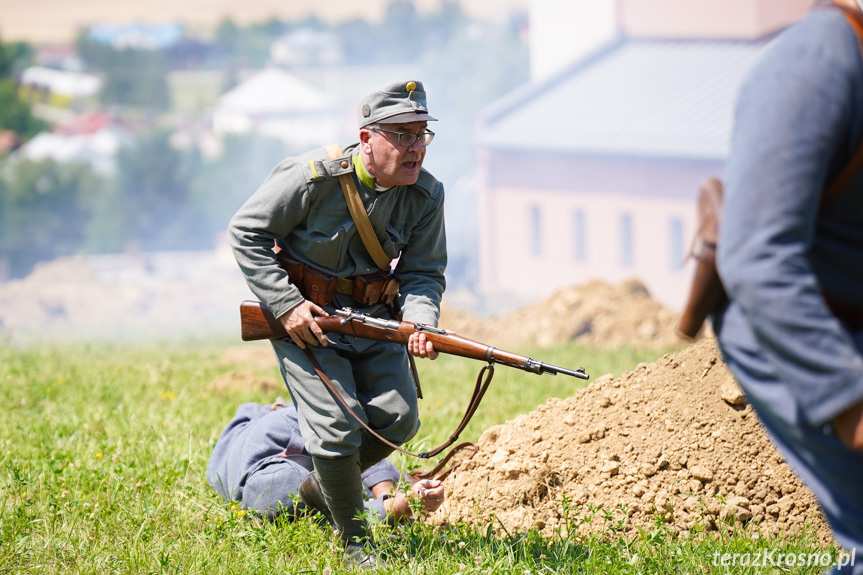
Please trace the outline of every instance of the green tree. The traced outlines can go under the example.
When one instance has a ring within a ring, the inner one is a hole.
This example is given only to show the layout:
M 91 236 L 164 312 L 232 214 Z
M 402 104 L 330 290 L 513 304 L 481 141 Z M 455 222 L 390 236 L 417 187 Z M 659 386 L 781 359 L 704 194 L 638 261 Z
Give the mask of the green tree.
M 83 163 L 60 164 L 52 160 L 14 162 L 7 160 L 3 167 L 0 183 L 0 255 L 7 260 L 11 277 L 25 276 L 35 263 L 78 252 L 84 247 L 92 207 L 105 189 L 106 182 Z
M 0 130 L 13 130 L 25 139 L 31 137 L 40 131 L 46 128 L 46 124 L 33 116 L 29 105 L 19 99 L 14 78 L 15 74 L 28 62 L 32 55 L 32 48 L 27 44 L 18 42 L 5 45 L 0 39 Z
M 19 99 L 16 86 L 11 79 L 1 79 L 0 84 L 0 130 L 13 130 L 26 139 L 47 128 L 47 123 L 32 116 L 30 105 Z
M 235 51 L 238 41 L 240 33 L 239 27 L 236 24 L 230 17 L 225 17 L 219 23 L 216 30 L 216 39 L 224 51 L 231 52 Z
M 269 59 L 269 50 L 272 43 L 275 39 L 289 29 L 288 25 L 275 18 L 243 28 L 239 27 L 229 18 L 225 18 L 219 24 L 216 31 L 216 41 L 223 58 L 234 66 L 251 67 L 263 67 Z
M 101 95 L 102 103 L 108 105 L 114 104 L 151 109 L 160 111 L 168 109 L 170 101 L 167 79 L 168 65 L 165 53 L 159 50 L 129 49 L 120 49 L 90 41 L 84 35 L 77 40 L 78 52 L 89 67 L 101 72 L 105 78 Z
M 275 165 L 285 157 L 286 151 L 283 143 L 277 139 L 254 135 L 228 136 L 224 143 L 224 152 L 221 157 L 204 165 L 192 183 L 190 208 L 196 220 L 201 223 L 201 234 L 209 238 L 225 230 L 231 217 L 257 188 Z
M 0 40 L 0 78 L 12 78 L 31 62 L 33 57 L 33 49 L 30 44 L 22 42 L 4 43 Z
M 205 243 L 190 230 L 187 215 L 189 208 L 190 183 L 199 168 L 199 159 L 197 155 L 175 150 L 170 144 L 168 131 L 159 129 L 140 137 L 134 145 L 121 149 L 117 157 L 118 212 L 116 216 L 124 221 L 125 239 L 138 243 L 142 249 L 181 249 L 212 245 L 209 237 Z

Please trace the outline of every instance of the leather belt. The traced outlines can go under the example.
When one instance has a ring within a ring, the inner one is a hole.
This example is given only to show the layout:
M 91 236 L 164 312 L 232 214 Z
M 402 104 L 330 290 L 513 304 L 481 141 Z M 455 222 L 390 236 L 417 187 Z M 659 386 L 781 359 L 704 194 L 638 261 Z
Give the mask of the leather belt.
M 288 273 L 290 282 L 297 287 L 305 298 L 320 306 L 330 305 L 334 293 L 339 293 L 350 297 L 363 307 L 380 303 L 391 303 L 398 293 L 400 283 L 392 274 L 380 270 L 367 274 L 343 278 L 334 276 L 291 257 L 283 249 L 276 252 L 276 258 L 280 266 Z

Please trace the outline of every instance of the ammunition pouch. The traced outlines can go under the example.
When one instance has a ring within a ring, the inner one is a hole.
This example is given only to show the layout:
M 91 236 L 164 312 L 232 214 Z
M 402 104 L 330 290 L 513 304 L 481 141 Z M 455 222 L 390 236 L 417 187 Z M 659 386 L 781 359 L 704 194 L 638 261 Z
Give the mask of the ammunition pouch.
M 347 295 L 363 307 L 380 303 L 391 304 L 399 292 L 399 282 L 392 274 L 380 270 L 367 274 L 344 278 L 337 277 L 295 259 L 288 255 L 285 250 L 279 250 L 275 256 L 279 264 L 288 274 L 290 282 L 297 287 L 305 298 L 320 306 L 330 305 L 335 293 Z

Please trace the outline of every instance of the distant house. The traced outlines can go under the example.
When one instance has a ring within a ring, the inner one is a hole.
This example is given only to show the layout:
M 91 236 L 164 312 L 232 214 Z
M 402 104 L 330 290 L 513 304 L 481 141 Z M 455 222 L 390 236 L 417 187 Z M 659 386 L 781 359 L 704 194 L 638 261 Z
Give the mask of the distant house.
M 213 131 L 217 134 L 241 134 L 253 132 L 282 139 L 288 148 L 304 148 L 327 144 L 337 140 L 340 127 L 336 104 L 329 95 L 286 71 L 276 68 L 269 68 L 256 73 L 219 98 L 213 112 Z
M 19 78 L 19 92 L 22 98 L 31 103 L 42 104 L 64 108 L 80 106 L 89 106 L 97 103 L 99 94 L 103 84 L 102 80 L 98 75 L 38 66 L 33 66 L 24 69 Z
M 55 69 L 65 70 L 75 72 L 80 72 L 84 71 L 84 63 L 73 44 L 47 44 L 36 47 L 35 62 L 37 65 Z
M 728 39 L 715 37 L 715 29 L 686 35 L 686 22 L 677 22 L 665 36 L 645 32 L 639 37 L 620 36 L 588 56 L 503 98 L 484 111 L 478 126 L 479 292 L 498 296 L 506 294 L 523 301 L 539 299 L 560 288 L 594 279 L 615 282 L 634 277 L 642 279 L 657 300 L 675 310 L 683 306 L 692 268 L 684 262 L 694 230 L 695 198 L 700 184 L 709 177 L 721 177 L 729 148 L 736 94 L 743 79 L 771 43 L 775 28 Z M 619 6 L 641 7 L 638 2 L 619 2 Z M 625 12 L 621 18 L 634 25 Z
M 114 172 L 116 155 L 121 147 L 131 142 L 132 136 L 124 128 L 114 125 L 107 113 L 93 112 L 80 115 L 57 125 L 52 132 L 42 132 L 21 146 L 15 153 L 16 158 L 37 161 L 52 159 L 60 163 L 74 162 L 87 164 L 95 171 L 102 174 L 110 174 Z

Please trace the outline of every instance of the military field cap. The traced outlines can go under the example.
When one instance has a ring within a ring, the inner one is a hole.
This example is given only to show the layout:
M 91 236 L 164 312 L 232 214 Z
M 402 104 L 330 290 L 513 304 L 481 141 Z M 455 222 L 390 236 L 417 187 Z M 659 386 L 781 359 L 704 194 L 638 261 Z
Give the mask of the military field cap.
M 421 82 L 417 81 L 402 81 L 389 83 L 379 87 L 375 90 L 361 99 L 358 108 L 359 128 L 376 123 L 404 123 L 420 121 L 436 121 L 437 119 L 428 114 L 428 109 L 426 103 L 426 93 Z

